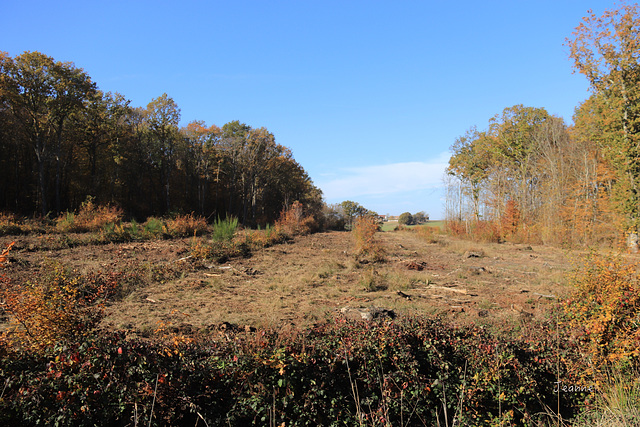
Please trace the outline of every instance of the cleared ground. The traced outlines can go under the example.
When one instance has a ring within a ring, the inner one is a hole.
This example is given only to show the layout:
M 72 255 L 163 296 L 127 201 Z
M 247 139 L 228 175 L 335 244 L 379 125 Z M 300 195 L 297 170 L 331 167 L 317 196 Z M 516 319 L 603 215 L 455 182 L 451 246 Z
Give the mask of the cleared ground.
M 225 322 L 242 327 L 269 327 L 308 326 L 328 316 L 336 316 L 342 308 L 365 309 L 373 306 L 393 310 L 398 314 L 441 314 L 461 322 L 500 324 L 507 322 L 525 323 L 533 318 L 546 316 L 556 297 L 567 293 L 562 279 L 573 257 L 565 251 L 550 247 L 509 244 L 477 244 L 438 235 L 433 244 L 410 232 L 381 232 L 376 235 L 386 250 L 386 263 L 364 264 L 355 259 L 351 234 L 346 232 L 327 232 L 297 237 L 294 241 L 254 252 L 250 257 L 233 259 L 223 264 L 196 261 L 188 255 L 194 239 L 176 239 L 102 245 L 79 246 L 74 248 L 43 250 L 46 237 L 28 236 L 15 239 L 3 237 L 1 243 L 17 240 L 6 275 L 22 280 L 37 276 L 44 261 L 56 260 L 80 272 L 121 270 L 134 272 L 142 279 L 127 296 L 109 306 L 105 326 L 150 332 L 162 324 L 187 330 L 219 328 Z

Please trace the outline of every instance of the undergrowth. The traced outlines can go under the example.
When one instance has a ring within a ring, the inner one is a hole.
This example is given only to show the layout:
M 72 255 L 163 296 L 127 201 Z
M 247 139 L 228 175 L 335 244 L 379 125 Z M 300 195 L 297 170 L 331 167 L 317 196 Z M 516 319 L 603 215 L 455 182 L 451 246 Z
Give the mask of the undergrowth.
M 116 207 L 96 205 L 93 197 L 89 196 L 82 204 L 78 212 L 67 212 L 58 217 L 56 221 L 56 226 L 59 231 L 67 233 L 70 232 L 74 233 L 83 232 L 96 232 L 101 230 L 108 224 L 115 224 L 121 221 L 123 214 L 122 210 Z
M 288 332 L 269 330 L 243 333 L 190 335 L 162 332 L 142 340 L 128 339 L 125 333 L 101 330 L 96 326 L 103 315 L 103 305 L 127 291 L 121 287 L 132 281 L 124 272 L 78 274 L 57 263 L 46 263 L 37 278 L 19 284 L 1 277 L 0 299 L 11 326 L 0 334 L 0 424 L 7 425 L 168 425 L 205 423 L 209 425 L 351 425 L 374 426 L 402 425 L 473 426 L 520 425 L 624 425 L 637 417 L 640 387 L 637 380 L 640 339 L 640 305 L 639 266 L 620 258 L 591 255 L 568 279 L 575 290 L 546 321 L 533 321 L 526 327 L 511 331 L 473 326 L 454 326 L 435 317 L 421 316 L 362 322 L 332 317 L 308 330 Z M 271 229 L 235 232 L 232 239 L 206 242 L 206 257 L 238 256 L 256 246 L 283 238 L 283 227 Z M 369 223 L 367 228 L 354 233 L 364 255 L 376 236 Z M 385 281 L 370 268 L 362 286 L 376 290 Z M 7 259 L 10 247 L 0 255 L 0 264 Z
M 113 332 L 97 333 L 63 345 L 51 345 L 38 354 L 10 346 L 5 340 L 0 347 L 0 367 L 4 389 L 0 405 L 0 422 L 9 425 L 63 424 L 84 425 L 100 424 L 119 425 L 193 425 L 203 421 L 210 425 L 283 425 L 467 425 L 488 426 L 501 424 L 534 425 L 545 421 L 544 408 L 556 404 L 553 389 L 557 371 L 555 364 L 556 343 L 542 337 L 499 339 L 480 328 L 457 328 L 432 318 L 403 318 L 395 321 L 354 322 L 341 319 L 329 320 L 303 333 L 288 333 L 266 330 L 253 333 L 239 333 L 222 340 L 200 337 L 193 339 L 179 335 L 162 335 L 155 339 L 143 341 L 126 339 L 124 334 Z M 562 416 L 569 417 L 578 412 L 580 395 L 562 395 Z
M 231 258 L 242 256 L 248 256 L 253 250 L 257 250 L 287 241 L 299 235 L 304 235 L 316 230 L 315 219 L 310 216 L 305 216 L 302 203 L 294 202 L 288 209 L 284 209 L 274 227 L 268 226 L 264 229 L 259 230 L 239 229 L 237 218 L 218 219 L 214 224 L 210 239 L 194 239 L 191 250 L 191 257 L 202 260 L 215 260 L 219 262 L 224 262 Z

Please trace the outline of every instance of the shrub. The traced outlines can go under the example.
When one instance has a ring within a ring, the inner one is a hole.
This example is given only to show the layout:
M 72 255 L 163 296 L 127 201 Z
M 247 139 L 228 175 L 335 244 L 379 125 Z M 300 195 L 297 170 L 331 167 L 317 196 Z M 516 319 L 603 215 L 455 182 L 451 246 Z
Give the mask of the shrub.
M 168 233 L 173 236 L 185 237 L 205 234 L 208 230 L 208 225 L 205 218 L 200 216 L 196 216 L 192 213 L 187 215 L 179 215 L 172 219 L 169 219 L 166 223 L 166 228 Z
M 375 239 L 375 234 L 379 229 L 378 221 L 374 217 L 367 215 L 356 219 L 352 232 L 355 245 L 355 253 L 357 257 L 363 257 L 375 262 L 383 261 L 385 258 L 385 252 L 380 242 Z
M 143 225 L 145 233 L 152 236 L 158 236 L 162 233 L 164 228 L 164 224 L 162 220 L 154 217 L 149 217 Z
M 24 233 L 22 225 L 19 223 L 21 222 L 14 214 L 10 213 L 6 213 L 2 212 L 0 215 L 0 236 L 7 235 L 15 235 Z
M 516 234 L 519 228 L 521 220 L 521 214 L 517 202 L 511 199 L 509 199 L 506 204 L 504 213 L 500 219 L 501 224 L 503 232 L 503 236 L 508 239 L 510 237 Z
M 500 225 L 494 221 L 482 220 L 467 221 L 457 220 L 448 220 L 445 224 L 445 232 L 454 236 L 468 239 L 476 242 L 497 243 L 501 243 L 503 240 Z
M 498 243 L 502 242 L 502 239 L 499 227 L 494 221 L 488 221 L 480 220 L 472 223 L 471 230 L 470 235 L 471 233 L 472 240 L 480 242 L 491 243 Z
M 426 225 L 422 225 L 412 229 L 418 236 L 424 239 L 430 243 L 438 243 L 439 239 L 438 238 L 438 234 L 440 233 L 440 229 L 437 227 L 428 226 Z
M 166 335 L 145 340 L 125 339 L 124 334 L 105 332 L 88 337 L 74 345 L 49 347 L 40 355 L 0 345 L 0 371 L 5 379 L 0 404 L 0 422 L 4 425 L 126 425 L 195 425 L 203 421 L 208 425 L 244 426 L 249 425 L 446 425 L 465 425 L 482 426 L 543 424 L 545 408 L 556 407 L 559 398 L 553 392 L 557 369 L 563 374 L 564 366 L 555 365 L 555 346 L 547 337 L 549 330 L 542 326 L 540 335 L 523 338 L 500 338 L 480 328 L 456 328 L 430 318 L 399 318 L 393 321 L 354 322 L 339 318 L 317 325 L 303 334 L 287 333 L 266 330 L 251 334 L 229 334 L 225 340 L 206 339 L 190 340 L 177 335 Z M 569 417 L 577 412 L 578 394 L 560 395 L 562 416 Z
M 619 258 L 599 256 L 592 253 L 572 274 L 570 281 L 574 288 L 572 295 L 562 303 L 570 328 L 574 329 L 583 344 L 584 351 L 592 363 L 591 369 L 598 371 L 608 366 L 618 367 L 637 364 L 640 356 L 640 284 L 638 274 L 639 263 L 625 262 Z
M 115 223 L 111 222 L 113 223 L 108 223 L 103 226 L 98 236 L 94 241 L 96 243 L 111 243 L 109 242 L 118 243 L 127 242 L 133 240 L 133 237 L 130 231 L 129 227 L 121 223 Z
M 314 217 L 310 216 L 305 216 L 303 206 L 299 201 L 295 201 L 287 208 L 283 209 L 275 225 L 277 232 L 292 237 L 299 235 L 305 235 L 314 232 L 318 230 L 318 225 Z
M 465 222 L 461 220 L 447 220 L 445 223 L 445 231 L 449 234 L 455 236 L 462 236 L 466 234 L 466 229 Z
M 77 214 L 70 212 L 63 213 L 56 221 L 56 226 L 59 231 L 64 232 L 85 232 L 98 231 L 110 223 L 114 224 L 120 222 L 123 214 L 121 209 L 111 206 L 99 206 L 95 205 L 93 197 L 88 196 L 81 206 Z
M 282 242 L 286 240 L 286 236 L 282 234 L 274 227 L 267 224 L 266 228 L 263 230 L 260 229 L 256 230 L 249 230 L 245 229 L 237 238 L 237 242 L 244 242 L 252 250 L 265 248 Z
M 96 276 L 83 277 L 54 262 L 48 262 L 43 265 L 41 273 L 35 281 L 19 283 L 5 279 L 0 287 L 0 298 L 5 302 L 3 307 L 10 316 L 10 328 L 4 333 L 6 338 L 21 346 L 39 350 L 62 341 L 77 340 L 90 333 L 102 318 L 103 313 L 101 303 L 115 293 L 119 285 L 118 275 Z

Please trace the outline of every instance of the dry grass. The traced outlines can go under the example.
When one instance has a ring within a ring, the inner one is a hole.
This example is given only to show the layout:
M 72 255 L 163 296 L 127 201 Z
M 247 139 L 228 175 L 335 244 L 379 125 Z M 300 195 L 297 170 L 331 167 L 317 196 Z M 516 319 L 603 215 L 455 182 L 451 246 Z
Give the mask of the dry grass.
M 210 328 L 225 322 L 255 326 L 310 325 L 327 316 L 333 316 L 343 307 L 368 307 L 373 305 L 413 314 L 438 312 L 465 322 L 504 322 L 506 318 L 519 322 L 524 312 L 542 318 L 553 301 L 540 295 L 558 295 L 566 291 L 559 283 L 568 263 L 562 251 L 536 246 L 530 250 L 521 245 L 470 243 L 444 236 L 434 245 L 413 232 L 375 233 L 376 242 L 385 252 L 386 262 L 376 263 L 355 256 L 352 233 L 346 232 L 329 232 L 296 237 L 295 240 L 260 248 L 258 243 L 267 231 L 263 230 L 246 237 L 240 231 L 234 239 L 248 239 L 256 242 L 250 257 L 234 256 L 222 263 L 193 256 L 194 241 L 209 245 L 212 240 L 208 236 L 166 240 L 155 240 L 55 250 L 51 253 L 35 249 L 43 242 L 35 236 L 16 236 L 16 248 L 12 254 L 19 262 L 10 264 L 7 273 L 15 278 L 28 277 L 45 258 L 51 256 L 80 271 L 126 269 L 139 271 L 143 278 L 123 300 L 110 306 L 107 322 L 111 327 L 153 331 L 158 322 L 170 320 L 174 324 L 187 324 L 196 329 Z M 480 252 L 482 257 L 464 256 L 469 252 Z
M 589 427 L 593 426 L 602 427 L 635 427 L 640 425 L 640 376 L 636 375 L 632 376 L 622 376 L 617 374 L 613 374 L 608 377 L 597 392 L 595 407 L 586 411 L 580 418 L 581 419 L 572 425 L 575 427 Z

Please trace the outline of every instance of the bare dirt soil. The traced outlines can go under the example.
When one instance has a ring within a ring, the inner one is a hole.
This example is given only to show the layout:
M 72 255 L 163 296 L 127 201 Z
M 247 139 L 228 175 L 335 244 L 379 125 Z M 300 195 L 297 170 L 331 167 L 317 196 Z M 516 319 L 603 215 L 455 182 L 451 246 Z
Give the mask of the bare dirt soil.
M 296 326 L 305 327 L 341 312 L 357 318 L 368 308 L 375 307 L 392 310 L 397 314 L 440 314 L 462 322 L 492 323 L 523 322 L 546 316 L 557 297 L 566 295 L 568 288 L 564 285 L 563 274 L 569 269 L 573 255 L 563 250 L 551 247 L 509 244 L 477 244 L 438 235 L 436 243 L 430 243 L 410 231 L 376 233 L 386 252 L 386 261 L 381 263 L 362 263 L 354 257 L 352 235 L 347 232 L 328 232 L 296 237 L 294 241 L 253 252 L 248 258 L 235 258 L 223 264 L 198 261 L 189 256 L 194 239 L 173 239 L 101 245 L 84 245 L 63 249 L 42 242 L 52 237 L 25 236 L 0 238 L 3 247 L 12 240 L 16 242 L 6 274 L 16 280 L 27 280 L 38 275 L 44 262 L 58 261 L 79 272 L 120 270 L 137 274 L 140 279 L 123 298 L 108 305 L 105 327 L 130 329 L 144 333 L 152 331 L 160 325 L 171 325 L 184 329 L 205 330 L 231 324 L 243 328 Z

